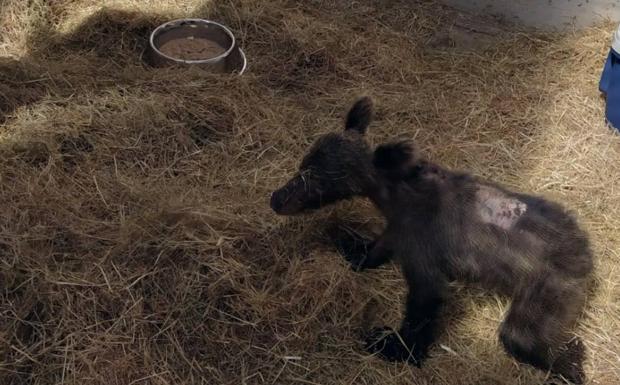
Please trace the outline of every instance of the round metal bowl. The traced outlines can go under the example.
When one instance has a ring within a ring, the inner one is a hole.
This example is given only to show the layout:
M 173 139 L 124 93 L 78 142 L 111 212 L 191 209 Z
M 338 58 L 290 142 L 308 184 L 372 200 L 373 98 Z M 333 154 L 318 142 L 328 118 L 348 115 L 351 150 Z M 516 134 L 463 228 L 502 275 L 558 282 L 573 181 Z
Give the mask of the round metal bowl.
M 178 65 L 187 66 L 196 66 L 213 72 L 224 73 L 236 72 L 242 74 L 248 64 L 245 55 L 238 46 L 233 33 L 226 27 L 216 22 L 203 19 L 180 19 L 168 22 L 157 27 L 151 34 L 149 41 L 149 51 L 147 57 L 149 64 L 158 67 Z M 175 40 L 181 41 L 185 39 L 201 39 L 216 43 L 225 51 L 215 56 L 202 59 L 190 59 L 172 56 L 168 53 L 162 52 L 161 47 L 165 44 Z

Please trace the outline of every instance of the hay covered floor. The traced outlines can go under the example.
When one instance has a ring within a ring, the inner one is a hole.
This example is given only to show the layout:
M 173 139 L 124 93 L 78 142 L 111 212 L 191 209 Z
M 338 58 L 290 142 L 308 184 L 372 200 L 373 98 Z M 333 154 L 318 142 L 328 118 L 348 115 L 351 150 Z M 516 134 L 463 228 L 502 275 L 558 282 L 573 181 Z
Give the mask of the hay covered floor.
M 620 384 L 620 138 L 603 123 L 604 103 L 596 88 L 614 25 L 563 34 L 505 32 L 473 50 L 459 48 L 445 30 L 456 14 L 428 0 L 296 1 L 274 0 L 157 1 L 118 0 L 102 2 L 93 0 L 3 0 L 0 7 L 0 384 L 455 384 L 541 384 L 545 375 L 511 361 L 498 344 L 496 331 L 508 302 L 473 289 L 454 286 L 453 305 L 446 310 L 447 328 L 422 370 L 366 356 L 358 336 L 373 325 L 398 325 L 405 288 L 394 265 L 365 274 L 354 274 L 326 239 L 325 226 L 339 222 L 379 227 L 381 220 L 366 201 L 353 201 L 310 216 L 288 219 L 277 218 L 268 207 L 268 194 L 292 173 L 305 150 L 318 135 L 341 127 L 344 112 L 359 94 L 372 95 L 379 111 L 369 134 L 373 144 L 394 137 L 413 137 L 431 159 L 494 179 L 516 189 L 541 194 L 568 204 L 591 235 L 597 260 L 598 287 L 579 330 L 588 348 L 587 372 L 591 384 Z M 250 71 L 242 77 L 217 77 L 194 71 L 144 69 L 139 58 L 150 30 L 166 19 L 188 15 L 216 18 L 234 29 L 250 59 Z

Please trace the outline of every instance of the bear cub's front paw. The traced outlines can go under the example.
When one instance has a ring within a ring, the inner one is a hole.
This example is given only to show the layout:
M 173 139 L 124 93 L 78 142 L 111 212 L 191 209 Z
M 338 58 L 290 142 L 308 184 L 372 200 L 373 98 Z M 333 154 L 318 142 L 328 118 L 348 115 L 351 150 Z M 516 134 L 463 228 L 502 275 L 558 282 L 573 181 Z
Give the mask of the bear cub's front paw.
M 338 251 L 350 264 L 352 269 L 359 272 L 366 268 L 365 263 L 369 253 L 375 243 L 375 242 L 349 229 L 339 229 L 336 231 L 332 231 L 330 235 L 335 246 Z
M 426 357 L 426 352 L 416 348 L 415 342 L 411 347 L 406 346 L 404 342 L 397 332 L 388 327 L 373 328 L 366 338 L 366 350 L 372 354 L 376 354 L 385 360 L 390 361 L 396 361 L 407 362 L 420 368 L 422 363 Z

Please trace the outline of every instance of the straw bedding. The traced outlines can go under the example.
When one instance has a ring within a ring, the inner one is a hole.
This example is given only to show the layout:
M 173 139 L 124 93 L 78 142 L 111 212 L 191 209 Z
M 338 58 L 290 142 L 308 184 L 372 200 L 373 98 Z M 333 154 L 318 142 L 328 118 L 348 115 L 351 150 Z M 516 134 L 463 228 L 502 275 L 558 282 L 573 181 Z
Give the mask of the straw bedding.
M 534 384 L 543 382 L 546 375 L 515 363 L 501 349 L 495 333 L 507 305 L 505 299 L 455 285 L 445 331 L 422 370 L 369 357 L 359 343 L 361 333 L 374 325 L 398 325 L 405 287 L 395 266 L 363 274 L 353 273 L 326 238 L 326 227 L 335 223 L 381 228 L 381 219 L 367 202 L 354 200 L 306 217 L 279 219 L 267 208 L 269 192 L 291 175 L 308 145 L 320 134 L 341 128 L 344 112 L 358 95 L 372 95 L 379 110 L 368 137 L 375 144 L 390 138 L 412 137 L 430 159 L 500 181 L 514 189 L 543 195 L 567 204 L 590 234 L 597 259 L 597 289 L 578 329 L 588 348 L 587 372 L 592 385 L 620 383 L 620 144 L 618 135 L 605 126 L 597 83 L 614 25 L 608 24 L 578 32 L 542 34 L 507 28 L 478 47 L 460 47 L 449 29 L 456 13 L 429 0 L 296 1 L 274 0 L 155 1 L 118 0 L 102 2 L 91 0 L 0 0 L 0 384 Z M 147 69 L 139 61 L 149 32 L 162 21 L 188 15 L 217 19 L 234 29 L 250 59 L 250 71 L 241 77 L 209 75 L 196 70 Z

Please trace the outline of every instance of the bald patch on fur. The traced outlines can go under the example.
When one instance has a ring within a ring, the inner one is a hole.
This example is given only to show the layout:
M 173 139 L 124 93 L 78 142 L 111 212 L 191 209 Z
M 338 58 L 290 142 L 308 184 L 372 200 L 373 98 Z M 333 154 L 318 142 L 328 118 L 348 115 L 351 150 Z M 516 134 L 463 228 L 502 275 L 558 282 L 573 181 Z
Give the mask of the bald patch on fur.
M 508 196 L 499 190 L 488 186 L 481 186 L 476 193 L 476 211 L 482 222 L 495 225 L 505 230 L 509 230 L 513 227 L 520 217 L 526 213 L 527 209 L 527 205 L 519 200 Z

